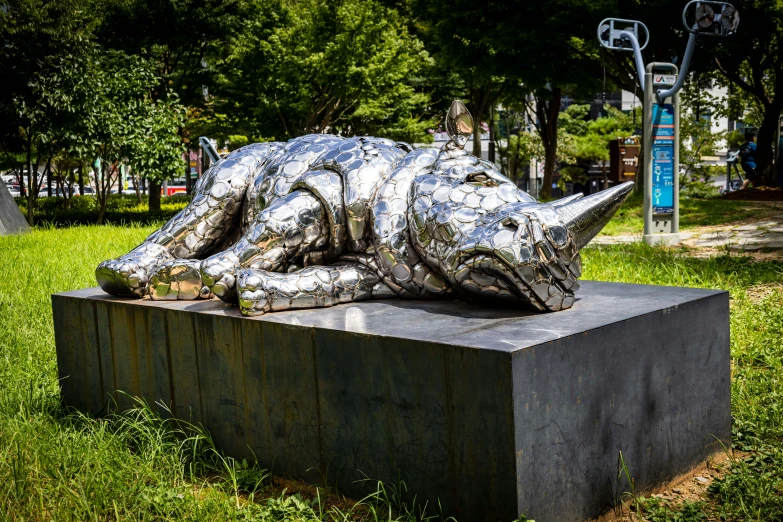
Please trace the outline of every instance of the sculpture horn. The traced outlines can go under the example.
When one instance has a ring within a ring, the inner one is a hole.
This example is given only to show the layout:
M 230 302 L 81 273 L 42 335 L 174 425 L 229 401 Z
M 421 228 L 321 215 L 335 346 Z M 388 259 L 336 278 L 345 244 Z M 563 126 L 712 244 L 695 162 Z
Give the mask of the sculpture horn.
M 558 210 L 571 234 L 577 250 L 583 248 L 594 237 L 598 234 L 627 198 L 634 186 L 634 182 L 627 182 L 583 198 L 572 201 L 565 205 L 559 207 Z
M 562 198 L 552 202 L 551 205 L 557 209 L 565 206 L 583 197 L 583 193 L 579 192 L 578 193 L 568 196 Z

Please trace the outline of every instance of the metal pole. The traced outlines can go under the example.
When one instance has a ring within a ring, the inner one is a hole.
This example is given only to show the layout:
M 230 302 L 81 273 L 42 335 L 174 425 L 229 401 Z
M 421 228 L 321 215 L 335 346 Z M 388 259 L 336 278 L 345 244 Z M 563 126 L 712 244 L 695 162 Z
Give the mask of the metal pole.
M 643 134 L 643 154 L 644 176 L 644 235 L 647 236 L 653 234 L 652 212 L 652 192 L 653 188 L 652 167 L 652 106 L 654 99 L 652 73 L 649 69 L 645 74 L 643 101 L 643 117 L 644 121 Z
M 667 98 L 678 92 L 681 88 L 687 76 L 691 59 L 697 38 L 695 33 L 691 33 L 688 41 L 677 80 L 673 86 L 665 91 L 661 90 L 658 90 L 657 95 L 658 100 L 661 104 Z
M 645 69 L 639 43 L 637 39 L 633 33 L 627 31 L 623 31 L 619 34 L 623 39 L 627 40 L 631 43 L 636 64 L 641 89 L 644 91 L 646 83 L 645 80 Z
M 674 210 L 671 234 L 679 234 L 679 191 L 680 181 L 679 174 L 680 132 L 680 104 L 679 91 L 674 91 L 676 92 L 673 97 L 673 101 L 675 109 L 674 118 L 675 125 L 674 134 L 674 143 L 673 176 L 674 180 L 673 197 L 673 202 Z M 679 243 L 679 236 L 675 235 L 673 244 Z M 684 74 L 680 73 L 680 79 Z

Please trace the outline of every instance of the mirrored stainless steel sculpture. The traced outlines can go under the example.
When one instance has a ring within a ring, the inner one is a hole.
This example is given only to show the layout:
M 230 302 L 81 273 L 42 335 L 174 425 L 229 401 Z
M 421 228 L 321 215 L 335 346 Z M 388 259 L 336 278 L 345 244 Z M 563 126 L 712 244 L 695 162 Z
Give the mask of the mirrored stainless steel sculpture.
M 417 298 L 478 297 L 524 304 L 539 311 L 557 311 L 571 307 L 581 271 L 580 250 L 598 233 L 630 193 L 632 182 L 580 199 L 574 196 L 551 203 L 539 203 L 498 172 L 495 166 L 462 150 L 473 130 L 473 118 L 461 102 L 453 102 L 445 123 L 452 140 L 441 149 L 412 147 L 383 138 L 307 135 L 282 143 L 262 143 L 241 148 L 213 165 L 197 182 L 191 203 L 129 254 L 101 263 L 95 273 L 100 286 L 111 295 L 167 300 L 216 297 L 239 305 L 243 314 L 254 315 L 272 311 L 319 307 L 374 298 Z

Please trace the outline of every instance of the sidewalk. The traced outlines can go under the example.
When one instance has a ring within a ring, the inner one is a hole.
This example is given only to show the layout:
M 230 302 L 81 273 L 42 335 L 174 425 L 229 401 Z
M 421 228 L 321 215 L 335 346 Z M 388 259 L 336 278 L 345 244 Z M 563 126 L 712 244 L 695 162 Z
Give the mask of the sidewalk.
M 733 227 L 710 227 L 715 229 L 708 232 L 681 232 L 683 240 L 683 245 L 695 248 L 726 248 L 734 252 L 755 252 L 763 250 L 783 250 L 783 215 L 777 215 L 760 222 Z M 599 235 L 591 241 L 591 245 L 608 245 L 641 242 L 642 234 L 637 235 L 603 236 Z

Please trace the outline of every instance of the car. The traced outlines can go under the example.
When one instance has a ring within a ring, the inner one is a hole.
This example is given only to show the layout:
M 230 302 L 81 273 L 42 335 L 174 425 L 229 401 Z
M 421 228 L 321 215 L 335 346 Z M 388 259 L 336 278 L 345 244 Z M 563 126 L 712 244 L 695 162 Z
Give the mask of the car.
M 7 186 L 7 188 L 12 197 L 20 197 L 21 193 L 18 186 Z

